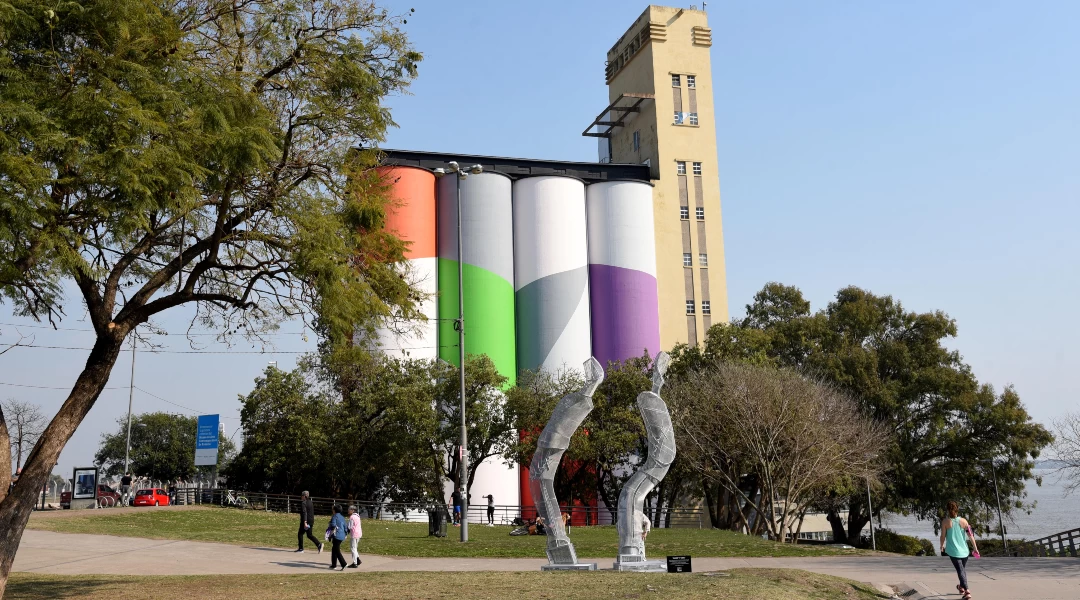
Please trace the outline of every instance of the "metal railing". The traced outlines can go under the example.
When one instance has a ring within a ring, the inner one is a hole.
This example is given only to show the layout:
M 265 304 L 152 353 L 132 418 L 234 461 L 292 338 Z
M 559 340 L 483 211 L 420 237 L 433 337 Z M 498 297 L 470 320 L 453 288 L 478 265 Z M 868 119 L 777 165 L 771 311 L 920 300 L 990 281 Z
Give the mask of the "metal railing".
M 987 553 L 987 556 L 1036 557 L 1080 557 L 1080 527 L 1034 540 L 1009 540 L 1009 551 L 999 550 L 992 553 Z
M 298 513 L 302 500 L 299 495 L 236 491 L 214 488 L 177 488 L 172 503 L 179 505 L 209 505 L 271 512 Z M 453 516 L 453 506 L 431 505 L 418 503 L 374 502 L 335 498 L 311 497 L 316 515 L 329 516 L 335 503 L 344 506 L 355 505 L 362 516 L 368 519 L 423 523 L 428 521 L 428 511 L 437 507 L 446 509 L 449 523 Z M 710 528 L 708 516 L 702 508 L 665 508 L 661 510 L 660 518 L 653 524 L 653 528 Z M 561 509 L 568 515 L 570 526 L 609 525 L 613 523 L 613 513 L 606 508 L 575 506 L 565 506 Z M 509 525 L 518 519 L 531 520 L 537 515 L 534 507 L 516 505 L 495 505 L 490 522 L 495 525 Z M 467 518 L 470 524 L 489 524 L 487 502 L 469 505 Z M 654 509 L 648 513 L 651 520 L 656 516 Z

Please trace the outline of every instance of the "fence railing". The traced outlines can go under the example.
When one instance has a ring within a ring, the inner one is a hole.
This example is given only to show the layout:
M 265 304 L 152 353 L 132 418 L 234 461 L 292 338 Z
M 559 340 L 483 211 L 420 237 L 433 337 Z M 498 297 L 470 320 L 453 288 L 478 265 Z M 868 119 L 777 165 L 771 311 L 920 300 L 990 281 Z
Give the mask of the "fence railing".
M 1019 557 L 1023 556 L 1050 557 L 1080 557 L 1080 527 L 1034 540 L 1009 540 L 1009 551 L 1001 550 L 986 554 L 990 556 L 1006 556 Z
M 179 505 L 210 505 L 271 512 L 298 513 L 302 500 L 299 495 L 236 491 L 213 488 L 177 488 L 172 503 Z M 316 515 L 329 516 L 335 503 L 344 507 L 355 505 L 361 515 L 369 519 L 411 522 L 427 522 L 429 510 L 441 508 L 452 518 L 452 507 L 440 505 L 431 506 L 419 503 L 373 502 L 321 497 L 311 497 Z M 486 502 L 468 506 L 467 515 L 469 524 L 509 525 L 517 519 L 535 519 L 535 508 L 516 505 L 494 505 L 489 521 L 488 506 Z M 657 520 L 655 508 L 648 513 L 654 528 L 709 528 L 710 524 L 707 513 L 701 508 L 671 508 L 663 507 Z M 610 525 L 614 520 L 609 509 L 583 506 L 563 506 L 562 511 L 568 515 L 570 526 Z

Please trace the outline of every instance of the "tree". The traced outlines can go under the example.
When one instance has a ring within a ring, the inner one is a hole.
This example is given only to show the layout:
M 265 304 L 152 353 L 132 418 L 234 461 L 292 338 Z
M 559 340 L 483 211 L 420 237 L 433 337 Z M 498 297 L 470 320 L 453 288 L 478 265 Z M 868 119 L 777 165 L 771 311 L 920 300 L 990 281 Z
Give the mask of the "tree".
M 27 455 L 37 442 L 46 424 L 46 419 L 37 405 L 11 398 L 0 403 L 4 417 L 10 442 L 10 449 L 15 458 L 15 473 L 21 468 L 23 457 Z
M 943 312 L 911 313 L 890 296 L 878 296 L 855 287 L 843 288 L 826 308 L 812 315 L 797 288 L 770 283 L 756 297 L 740 327 L 758 329 L 767 339 L 767 355 L 779 364 L 797 368 L 834 384 L 857 400 L 862 410 L 889 429 L 891 442 L 880 450 L 888 465 L 874 508 L 936 519 L 944 501 L 952 497 L 972 511 L 994 504 L 990 460 L 996 460 L 1000 492 L 1008 500 L 1002 508 L 1023 510 L 1024 480 L 1032 478 L 1033 461 L 1050 441 L 1049 432 L 1031 420 L 1014 388 L 1008 387 L 998 394 L 991 386 L 980 385 L 958 352 L 945 348 L 943 341 L 957 334 L 956 323 Z M 870 518 L 861 489 L 837 490 L 828 512 L 835 540 L 855 542 Z
M 195 307 L 197 324 L 220 332 L 257 334 L 284 319 L 317 314 L 337 343 L 384 315 L 416 316 L 414 298 L 396 266 L 403 258 L 404 243 L 382 229 L 388 193 L 373 169 L 373 154 L 353 150 L 380 141 L 393 122 L 382 98 L 405 90 L 420 59 L 397 26 L 402 21 L 373 4 L 356 0 L 289 3 L 255 0 L 238 3 L 215 0 L 99 0 L 62 4 L 31 0 L 13 0 L 0 11 L 0 295 L 20 313 L 51 320 L 63 317 L 62 290 L 76 289 L 96 336 L 83 371 L 28 459 L 18 483 L 0 502 L 0 594 L 3 589 L 35 496 L 69 438 L 98 399 L 127 336 L 159 314 L 185 304 Z
M 1055 439 L 1052 448 L 1054 458 L 1061 463 L 1058 472 L 1066 478 L 1066 495 L 1080 489 L 1080 413 L 1071 413 L 1053 421 Z
M 469 355 L 465 362 L 465 412 L 467 431 L 467 452 L 469 457 L 466 487 L 466 494 L 471 488 L 478 468 L 487 459 L 503 455 L 513 442 L 516 433 L 512 419 L 506 408 L 505 396 L 503 390 L 508 379 L 499 373 L 488 355 Z M 455 491 L 460 486 L 460 461 L 459 454 L 461 417 L 459 372 L 456 366 L 443 361 L 434 363 L 433 378 L 436 383 L 434 401 L 439 425 L 431 444 L 431 450 L 435 455 L 449 457 L 441 463 L 444 477 L 452 481 Z
M 725 491 L 736 509 L 732 511 L 746 531 L 753 532 L 762 524 L 772 540 L 785 541 L 789 534 L 793 542 L 806 509 L 849 476 L 864 481 L 875 478 L 879 471 L 877 451 L 886 442 L 883 430 L 860 412 L 855 402 L 829 385 L 811 380 L 791 370 L 734 363 L 720 363 L 690 373 L 673 384 L 669 395 L 679 448 L 689 465 Z
M 256 382 L 255 389 L 242 399 L 243 449 L 225 472 L 233 486 L 263 491 L 288 492 L 310 491 L 313 495 L 424 503 L 440 495 L 436 460 L 429 445 L 436 432 L 436 418 L 432 403 L 435 388 L 431 361 L 404 361 L 369 355 L 360 348 L 349 348 L 327 355 L 305 357 L 294 371 L 286 372 L 270 366 Z
M 191 480 L 197 472 L 210 473 L 214 470 L 212 466 L 195 467 L 194 453 L 198 424 L 197 417 L 156 412 L 133 415 L 131 427 L 131 446 L 129 471 L 134 475 L 163 481 L 182 480 Z M 117 421 L 118 427 L 115 433 L 102 435 L 102 439 L 94 460 L 107 476 L 116 477 L 123 474 L 127 443 L 127 420 L 125 416 Z M 236 450 L 234 442 L 219 432 L 218 467 L 227 467 Z

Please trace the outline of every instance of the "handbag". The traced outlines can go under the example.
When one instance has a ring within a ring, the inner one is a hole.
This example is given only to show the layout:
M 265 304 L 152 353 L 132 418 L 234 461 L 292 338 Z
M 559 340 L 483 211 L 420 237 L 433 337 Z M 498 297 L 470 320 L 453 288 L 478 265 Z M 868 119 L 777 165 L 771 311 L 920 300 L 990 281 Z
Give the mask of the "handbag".
M 325 529 L 324 537 L 324 541 L 328 541 L 333 533 L 335 528 L 332 524 L 328 526 L 326 530 Z

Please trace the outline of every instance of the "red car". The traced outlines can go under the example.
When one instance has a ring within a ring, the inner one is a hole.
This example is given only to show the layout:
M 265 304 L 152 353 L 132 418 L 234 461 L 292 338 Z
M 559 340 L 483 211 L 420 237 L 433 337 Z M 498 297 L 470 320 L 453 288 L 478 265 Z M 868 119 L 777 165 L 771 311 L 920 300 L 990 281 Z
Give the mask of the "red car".
M 169 506 L 169 497 L 165 490 L 157 488 L 146 488 L 135 491 L 133 506 Z

